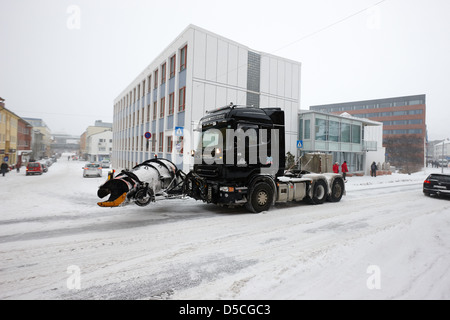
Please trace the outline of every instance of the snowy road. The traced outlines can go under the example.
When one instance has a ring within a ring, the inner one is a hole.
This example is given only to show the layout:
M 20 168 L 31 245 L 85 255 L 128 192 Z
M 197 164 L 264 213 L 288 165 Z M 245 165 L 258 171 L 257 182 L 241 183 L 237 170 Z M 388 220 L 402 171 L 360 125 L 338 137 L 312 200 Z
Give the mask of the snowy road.
M 103 178 L 82 178 L 82 162 L 66 161 L 62 158 L 42 176 L 27 176 L 13 172 L 1 179 L 0 192 L 2 196 L 0 222 L 0 299 L 381 299 L 450 299 L 450 201 L 425 197 L 422 193 L 422 182 L 426 176 L 424 172 L 413 175 L 395 175 L 387 177 L 352 177 L 347 184 L 347 194 L 340 203 L 315 206 L 305 204 L 279 205 L 267 212 L 255 215 L 247 213 L 244 209 L 232 211 L 188 199 L 164 201 L 142 208 L 132 205 L 120 208 L 101 208 L 97 206 L 96 188 L 106 179 L 106 169 Z

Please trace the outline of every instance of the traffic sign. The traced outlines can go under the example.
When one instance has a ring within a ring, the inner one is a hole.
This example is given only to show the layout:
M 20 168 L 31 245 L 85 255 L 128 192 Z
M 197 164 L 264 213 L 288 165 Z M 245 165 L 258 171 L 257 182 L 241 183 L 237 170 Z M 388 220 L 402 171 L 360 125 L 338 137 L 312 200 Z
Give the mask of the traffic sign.
M 297 147 L 298 149 L 302 149 L 303 147 L 303 141 L 302 140 L 298 140 L 297 143 Z
M 9 161 L 9 157 L 7 156 L 4 157 L 4 162 L 8 162 Z
M 152 135 L 151 134 L 150 132 L 146 132 L 144 136 L 145 136 L 146 139 L 150 139 Z
M 184 134 L 184 127 L 175 127 L 175 136 L 183 136 Z

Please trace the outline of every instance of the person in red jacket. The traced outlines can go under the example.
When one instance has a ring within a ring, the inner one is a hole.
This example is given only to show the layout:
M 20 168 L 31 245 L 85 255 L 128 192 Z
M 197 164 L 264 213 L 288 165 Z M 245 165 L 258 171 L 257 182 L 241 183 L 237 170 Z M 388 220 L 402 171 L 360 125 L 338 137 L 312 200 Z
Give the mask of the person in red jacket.
M 346 175 L 348 171 L 347 163 L 348 162 L 344 161 L 341 167 L 341 172 L 342 170 L 344 180 L 346 180 Z
M 335 163 L 333 166 L 333 172 L 337 174 L 338 172 L 339 174 L 339 164 L 340 163 L 336 162 Z

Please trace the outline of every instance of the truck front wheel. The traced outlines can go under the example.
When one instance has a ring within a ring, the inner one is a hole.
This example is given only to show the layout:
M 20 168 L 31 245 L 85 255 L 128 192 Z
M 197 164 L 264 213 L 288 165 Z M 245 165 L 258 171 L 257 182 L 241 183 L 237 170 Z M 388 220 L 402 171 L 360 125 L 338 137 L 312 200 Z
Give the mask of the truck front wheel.
M 260 182 L 255 185 L 250 195 L 246 206 L 249 211 L 256 213 L 269 210 L 269 209 L 273 202 L 274 194 L 273 190 L 271 186 L 265 182 Z

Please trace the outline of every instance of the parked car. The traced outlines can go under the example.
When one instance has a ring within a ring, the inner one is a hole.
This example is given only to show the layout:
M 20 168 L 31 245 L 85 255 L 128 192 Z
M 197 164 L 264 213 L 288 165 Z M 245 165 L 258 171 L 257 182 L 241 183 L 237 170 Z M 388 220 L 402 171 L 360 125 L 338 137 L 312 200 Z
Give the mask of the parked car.
M 102 167 L 100 163 L 87 163 L 83 168 L 83 177 L 94 176 L 102 177 Z
M 42 164 L 38 162 L 29 162 L 26 168 L 26 175 L 33 175 L 37 174 L 42 175 L 43 171 L 44 172 Z
M 102 166 L 102 168 L 110 168 L 110 161 L 108 160 L 102 160 L 101 164 Z
M 423 193 L 428 196 L 432 195 L 443 196 L 450 196 L 450 174 L 439 174 L 435 173 L 428 176 L 424 182 L 423 187 Z

